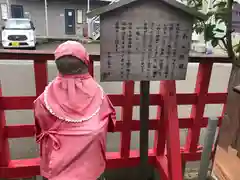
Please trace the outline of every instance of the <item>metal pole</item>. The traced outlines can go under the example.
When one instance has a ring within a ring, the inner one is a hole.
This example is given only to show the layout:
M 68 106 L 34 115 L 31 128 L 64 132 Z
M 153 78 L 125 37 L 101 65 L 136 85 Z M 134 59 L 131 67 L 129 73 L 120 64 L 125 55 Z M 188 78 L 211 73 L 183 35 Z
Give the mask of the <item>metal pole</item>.
M 88 34 L 87 37 L 90 37 L 90 32 L 91 34 L 90 29 L 90 19 L 87 17 L 86 21 L 87 19 L 87 30 Z M 87 13 L 90 12 L 90 0 L 87 0 Z
M 206 180 L 208 175 L 208 171 L 212 149 L 216 132 L 217 127 L 218 123 L 218 118 L 209 118 L 208 121 L 208 125 L 204 141 L 204 146 L 201 158 L 200 167 L 198 175 L 198 180 Z
M 148 81 L 141 81 L 140 84 L 140 176 L 142 180 L 146 180 L 149 178 L 149 174 L 148 155 L 148 134 L 149 126 L 148 128 L 149 122 L 149 92 L 150 82 Z
M 10 0 L 6 0 L 7 8 L 7 13 L 8 17 L 6 18 L 10 18 L 11 17 L 11 13 Z
M 46 33 L 46 37 L 48 37 L 49 33 L 48 29 L 49 31 L 48 22 L 48 7 L 47 0 L 44 0 L 45 8 L 45 21 Z
M 87 12 L 90 12 L 90 0 L 87 0 Z

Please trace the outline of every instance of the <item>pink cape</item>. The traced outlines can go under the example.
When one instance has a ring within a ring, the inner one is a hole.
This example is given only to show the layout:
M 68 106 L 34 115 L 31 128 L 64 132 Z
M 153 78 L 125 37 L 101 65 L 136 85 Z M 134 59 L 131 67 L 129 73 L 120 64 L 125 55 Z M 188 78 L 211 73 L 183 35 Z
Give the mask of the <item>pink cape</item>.
M 38 97 L 34 104 L 34 110 L 36 130 L 36 139 L 40 146 L 40 152 L 41 160 L 40 167 L 42 175 L 50 180 L 95 180 L 103 173 L 106 164 L 105 147 L 107 131 L 113 131 L 116 117 L 114 109 L 110 101 L 103 91 L 100 85 L 88 74 L 82 75 L 58 75 L 46 88 L 43 94 Z M 55 52 L 55 56 L 56 60 L 63 56 L 69 55 L 74 56 L 81 60 L 87 65 L 89 64 L 89 57 L 84 47 L 79 43 L 71 41 L 67 41 L 59 46 Z

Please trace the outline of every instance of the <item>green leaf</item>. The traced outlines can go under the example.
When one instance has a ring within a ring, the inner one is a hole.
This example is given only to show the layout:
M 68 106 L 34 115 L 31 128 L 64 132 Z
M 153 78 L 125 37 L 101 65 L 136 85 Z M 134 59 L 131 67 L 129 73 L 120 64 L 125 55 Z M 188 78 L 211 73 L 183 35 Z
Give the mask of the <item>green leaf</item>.
M 205 41 L 209 41 L 213 39 L 215 36 L 214 30 L 216 27 L 216 25 L 214 24 L 206 24 L 205 26 L 204 33 L 204 37 Z
M 213 16 L 215 13 L 215 11 L 209 11 L 206 15 L 209 17 Z
M 218 28 L 214 30 L 218 32 L 220 33 L 224 33 L 225 31 L 221 29 Z
M 198 34 L 202 33 L 204 30 L 204 24 L 198 21 L 196 22 L 195 23 L 193 27 L 193 30 Z
M 219 41 L 217 38 L 213 38 L 215 39 L 212 39 L 211 43 L 213 47 L 216 47 L 218 45 Z
M 222 2 L 219 2 L 213 5 L 213 8 L 217 8 L 215 7 L 220 8 L 224 8 L 227 4 L 227 2 L 220 1 Z

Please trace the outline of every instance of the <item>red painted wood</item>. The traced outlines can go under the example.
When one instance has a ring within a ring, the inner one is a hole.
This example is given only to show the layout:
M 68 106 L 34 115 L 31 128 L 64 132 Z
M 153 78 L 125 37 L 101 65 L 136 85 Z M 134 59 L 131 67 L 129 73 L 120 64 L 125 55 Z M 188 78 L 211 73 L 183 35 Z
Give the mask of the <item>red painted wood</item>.
M 194 153 L 197 149 L 200 133 L 201 127 L 200 129 L 201 120 L 204 114 L 204 110 L 206 102 L 209 97 L 210 96 L 207 96 L 210 79 L 212 70 L 213 63 L 208 63 L 202 64 L 204 63 L 200 64 L 199 65 L 196 84 L 195 89 L 196 94 L 197 92 L 198 98 L 197 104 L 192 106 L 192 109 L 191 116 L 193 119 L 193 123 L 194 123 L 191 129 L 189 129 L 188 134 L 186 140 L 186 144 L 185 148 L 190 151 Z
M 32 109 L 33 101 L 37 98 L 34 96 L 26 96 L 24 97 L 2 97 L 0 103 L 0 108 L 6 110 L 13 110 L 28 109 Z
M 16 138 L 29 137 L 33 137 L 35 134 L 35 125 L 31 124 L 29 125 L 15 125 L 7 126 L 5 127 L 5 131 L 6 137 L 11 138 Z
M 33 101 L 37 98 L 34 96 L 26 96 L 22 97 L 1 97 L 0 106 L 1 109 L 6 110 L 13 110 L 28 109 L 32 109 L 32 107 Z M 123 99 L 123 95 L 111 94 L 113 95 L 109 95 L 109 97 L 112 102 L 114 106 L 122 106 L 124 105 L 124 101 L 121 99 Z M 40 90 L 39 93 L 41 92 Z
M 0 60 L 3 59 L 7 59 L 12 60 L 10 59 L 17 60 L 15 59 L 22 60 L 31 60 L 35 59 L 36 61 L 41 62 L 47 60 L 53 60 L 54 58 L 53 51 L 44 51 L 38 50 L 34 51 L 26 50 L 0 50 Z M 200 57 L 198 53 L 197 56 L 192 55 L 189 59 L 189 62 L 202 63 L 231 63 L 231 62 L 228 57 L 220 56 L 218 57 L 216 56 L 201 55 Z M 93 54 L 94 53 L 90 54 L 90 59 L 94 60 L 95 61 L 100 61 L 100 57 L 99 53 Z
M 47 84 L 48 80 L 47 64 L 46 60 L 45 62 L 37 63 L 39 62 L 34 62 L 34 69 L 35 79 L 36 91 L 36 95 L 39 96 L 44 90 Z
M 34 96 L 26 96 L 22 97 L 2 97 L 0 103 L 0 108 L 6 110 L 11 110 L 28 109 L 32 109 L 32 105 L 33 101 L 37 98 Z M 225 103 L 227 95 L 227 93 L 208 93 L 206 98 L 205 101 L 206 104 L 221 104 Z M 177 94 L 177 104 L 180 105 L 187 105 L 196 104 L 197 102 L 197 95 L 193 93 L 194 94 Z M 124 96 L 120 94 L 110 94 L 108 95 L 114 106 L 124 106 L 125 102 L 123 100 Z M 150 96 L 150 105 L 157 105 L 162 106 L 162 95 L 152 94 Z M 136 94 L 138 95 L 134 95 L 133 100 L 133 105 L 139 105 L 140 101 L 140 95 Z
M 0 167 L 0 177 L 3 178 L 23 178 L 35 176 L 40 174 L 39 166 L 39 162 L 40 162 L 39 158 L 35 158 L 31 159 L 13 160 L 11 160 L 8 167 Z M 140 161 L 139 152 L 137 151 L 130 151 L 130 155 L 129 158 L 125 159 L 121 158 L 120 153 L 114 152 L 107 152 L 106 157 L 107 155 L 107 168 L 110 169 L 133 167 L 138 165 Z M 153 152 L 150 148 L 149 153 L 149 163 L 153 165 L 155 164 L 155 157 Z
M 176 86 L 175 81 L 161 81 L 160 85 L 162 90 L 161 90 L 164 102 L 163 108 L 164 114 L 164 121 L 166 122 L 165 126 L 166 134 L 167 145 L 166 143 L 167 149 L 168 166 L 169 178 L 171 180 L 181 180 L 183 179 L 182 174 L 182 167 L 180 151 L 180 142 L 179 129 L 179 125 L 177 109 L 176 90 Z
M 34 135 L 34 125 L 31 125 L 27 124 L 25 125 L 17 125 L 5 126 L 5 134 L 7 138 L 14 138 L 29 137 L 33 137 Z M 191 128 L 193 125 L 193 119 L 189 118 L 179 118 L 179 128 L 182 129 Z M 152 130 L 158 130 L 159 126 L 159 122 L 164 118 L 161 118 L 161 120 L 157 119 L 150 119 L 149 122 L 149 129 Z M 130 125 L 130 131 L 139 131 L 140 129 L 140 121 L 138 120 L 132 120 L 129 125 Z M 125 126 L 122 120 L 120 120 L 116 122 L 116 126 L 115 131 L 118 132 L 123 132 Z M 203 117 L 205 118 L 202 118 L 200 126 L 201 128 L 206 127 L 208 122 L 208 118 L 207 117 Z M 219 123 L 219 127 L 220 125 L 222 117 L 217 117 L 220 119 Z M 160 136 L 164 135 L 163 134 L 160 130 Z
M 9 166 L 7 167 L 0 167 L 0 177 L 3 178 L 26 178 L 38 175 L 40 174 L 39 163 L 39 158 L 36 158 L 32 159 L 27 159 L 15 160 L 11 160 Z
M 227 93 L 208 93 L 206 94 L 205 103 L 208 104 L 224 104 L 226 102 L 227 98 Z
M 156 167 L 160 175 L 161 175 L 160 180 L 169 180 L 168 167 L 168 161 L 166 156 L 157 156 L 156 159 Z
M 93 62 L 90 58 L 90 63 L 88 67 L 89 71 L 89 72 L 93 77 L 94 75 L 94 60 Z
M 131 125 L 133 109 L 133 105 L 134 87 L 134 82 L 132 81 L 127 81 L 129 82 L 124 82 L 123 85 L 124 106 L 122 107 L 122 111 L 121 116 L 122 114 L 122 119 L 123 125 L 121 131 L 122 129 L 121 138 L 121 145 L 120 149 L 121 157 L 125 158 L 129 158 L 131 139 Z
M 8 140 L 5 134 L 5 129 L 6 123 L 5 114 L 4 110 L 0 108 L 0 167 L 5 166 L 7 166 L 9 162 L 10 159 L 9 146 Z M 2 92 L 1 83 L 0 81 L 0 102 L 1 100 Z
M 36 62 L 44 62 L 48 60 L 54 60 L 54 56 L 53 51 L 44 51 L 38 50 L 34 51 L 30 50 L 0 50 L 0 60 L 20 60 L 24 60 L 22 61 L 29 60 L 33 60 Z M 91 59 L 94 61 L 100 61 L 100 55 L 98 54 L 90 54 L 89 57 Z
M 163 105 L 157 107 L 157 123 L 153 127 L 156 127 L 155 135 L 154 140 L 154 147 L 157 156 L 163 156 L 165 151 L 166 138 L 165 123 L 164 118 L 164 114 Z M 160 84 L 160 91 L 159 92 L 161 96 L 161 101 L 163 102 L 162 96 L 162 92 L 164 89 L 163 87 L 162 89 Z M 152 121 L 150 121 L 149 126 L 150 130 L 152 128 Z

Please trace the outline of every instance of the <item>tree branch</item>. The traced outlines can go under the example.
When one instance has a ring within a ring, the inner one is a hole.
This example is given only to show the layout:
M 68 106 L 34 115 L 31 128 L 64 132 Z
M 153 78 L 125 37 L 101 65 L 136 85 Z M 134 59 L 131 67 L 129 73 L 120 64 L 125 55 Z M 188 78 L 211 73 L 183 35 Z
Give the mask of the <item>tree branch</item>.
M 232 29 L 232 12 L 233 0 L 227 0 L 227 16 L 226 31 L 226 36 L 227 44 L 226 42 L 227 48 L 227 50 L 229 58 L 230 58 L 234 61 L 235 61 L 235 57 L 234 52 L 232 46 L 232 35 L 231 37 Z
M 223 44 L 225 49 L 228 51 L 228 47 L 227 43 L 224 38 L 222 38 L 220 39 Z

